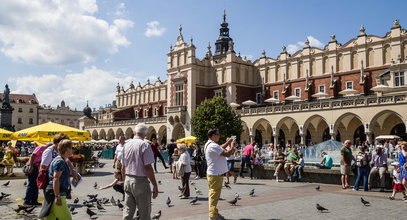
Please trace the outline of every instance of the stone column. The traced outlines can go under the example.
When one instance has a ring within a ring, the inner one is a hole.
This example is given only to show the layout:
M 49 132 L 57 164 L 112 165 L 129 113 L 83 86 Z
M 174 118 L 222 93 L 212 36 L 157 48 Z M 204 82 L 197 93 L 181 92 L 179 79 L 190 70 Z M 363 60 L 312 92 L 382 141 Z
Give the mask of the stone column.
M 303 133 L 301 136 L 300 134 L 301 140 L 300 145 L 305 145 L 305 136 Z
M 331 140 L 335 140 L 336 138 L 336 133 L 330 133 L 331 139 Z
M 372 132 L 368 131 L 365 132 L 365 133 L 367 141 L 370 143 L 368 144 L 372 144 Z
M 278 142 L 278 138 L 279 138 L 278 134 L 273 134 L 274 140 L 274 146 L 277 147 Z

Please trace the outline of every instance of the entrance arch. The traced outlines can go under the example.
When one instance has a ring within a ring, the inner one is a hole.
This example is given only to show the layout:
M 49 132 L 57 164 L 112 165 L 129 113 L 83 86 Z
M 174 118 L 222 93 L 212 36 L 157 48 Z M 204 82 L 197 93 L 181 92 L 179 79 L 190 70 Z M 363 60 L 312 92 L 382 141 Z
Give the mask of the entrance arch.
M 98 140 L 98 132 L 95 130 L 93 130 L 92 135 L 92 139 L 94 140 Z
M 166 144 L 167 142 L 167 129 L 165 125 L 163 125 L 159 128 L 158 133 L 158 142 L 161 144 Z
M 99 133 L 99 139 L 106 139 L 106 133 L 104 129 L 101 129 Z
M 172 134 L 172 138 L 175 140 L 182 138 L 186 137 L 185 136 L 185 131 L 183 126 L 179 123 L 178 123 L 174 126 Z
M 373 134 L 373 136 L 386 135 L 392 134 L 400 136 L 403 140 L 407 140 L 407 136 L 405 132 L 405 126 L 403 122 L 404 121 L 402 116 L 396 112 L 390 110 L 387 110 L 380 112 L 373 117 L 370 123 L 370 128 Z
M 346 140 L 351 140 L 352 144 L 356 145 L 355 141 L 360 140 L 366 140 L 366 137 L 363 124 L 361 118 L 357 115 L 353 113 L 345 113 L 338 118 L 335 123 L 334 129 L 336 133 L 340 132 L 340 142 L 342 142 Z M 362 126 L 361 128 L 359 127 Z
M 146 139 L 150 140 L 151 141 L 154 137 L 156 140 L 157 136 L 157 133 L 154 127 L 150 126 L 148 129 L 146 137 Z
M 130 139 L 134 137 L 134 133 L 132 128 L 130 127 L 128 127 L 125 132 L 125 137 L 126 139 Z
M 316 144 L 330 139 L 329 130 L 328 124 L 325 118 L 321 116 L 316 114 L 307 119 L 304 124 L 303 130 L 306 135 L 305 142 L 304 144 L 308 145 L 312 142 L 314 144 Z M 326 135 L 326 131 L 328 128 L 328 139 L 327 139 Z
M 116 139 L 119 139 L 120 136 L 124 136 L 124 133 L 122 129 L 120 127 L 116 132 Z
M 279 121 L 276 128 L 277 128 L 278 133 L 279 137 L 279 140 L 280 146 L 283 139 L 280 137 L 283 131 L 284 135 L 284 144 L 281 146 L 285 146 L 288 143 L 292 145 L 295 144 L 301 144 L 298 142 L 298 138 L 296 141 L 297 134 L 299 130 L 299 128 L 297 122 L 293 118 L 289 117 L 285 117 Z
M 272 138 L 272 128 L 269 122 L 265 119 L 259 119 L 254 123 L 252 131 L 254 136 L 254 141 L 261 147 L 265 144 L 273 143 L 271 142 Z
M 107 140 L 110 140 L 115 139 L 115 135 L 113 129 L 111 128 L 108 130 L 107 137 L 106 136 Z

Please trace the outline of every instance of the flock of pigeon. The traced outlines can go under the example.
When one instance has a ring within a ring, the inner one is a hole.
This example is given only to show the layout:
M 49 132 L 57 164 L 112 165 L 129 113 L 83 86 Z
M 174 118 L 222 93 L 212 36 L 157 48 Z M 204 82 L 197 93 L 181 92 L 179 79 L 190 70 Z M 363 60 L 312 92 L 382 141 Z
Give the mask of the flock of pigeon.
M 69 209 L 72 215 L 78 214 L 75 211 L 76 208 L 86 207 L 86 212 L 92 220 L 97 218 L 96 208 L 100 212 L 104 212 L 105 210 L 104 206 L 108 205 L 115 206 L 122 210 L 124 206 L 119 200 L 115 200 L 113 196 L 110 199 L 106 198 L 98 198 L 98 194 L 88 194 L 86 200 L 83 200 L 82 205 L 79 205 L 79 197 L 74 200 L 72 205 L 69 205 Z M 18 214 L 22 212 L 26 214 L 30 214 L 37 207 L 35 206 L 28 207 L 19 205 L 14 211 Z M 195 186 L 195 183 L 191 181 L 191 184 L 194 188 L 196 195 L 189 203 L 192 205 L 196 205 L 198 200 L 199 200 L 198 195 L 202 195 L 202 192 L 197 188 Z M 236 192 L 234 199 L 227 201 L 231 206 L 236 206 L 238 201 L 241 200 L 240 196 Z M 324 212 L 329 210 L 317 203 L 316 206 L 317 212 Z M 0 200 L 1 201 L 11 196 L 12 195 L 2 192 L 1 191 Z M 151 218 L 155 220 L 159 220 L 161 216 L 161 209 Z M 361 203 L 365 206 L 370 206 L 370 202 L 367 201 L 361 197 Z M 169 196 L 166 201 L 166 205 L 169 207 L 172 207 L 171 202 L 172 202 Z M 230 184 L 224 183 L 224 188 L 231 190 Z M 249 196 L 253 197 L 255 190 L 254 188 L 249 192 Z M 10 181 L 5 182 L 7 183 L 2 184 L 3 187 L 9 187 Z M 314 189 L 320 192 L 321 188 L 319 185 Z M 138 211 L 137 211 L 135 220 L 140 218 Z M 96 181 L 93 186 L 96 190 L 98 186 Z M 184 189 L 178 185 L 178 190 L 182 191 Z M 25 181 L 24 186 L 28 185 Z M 157 182 L 161 185 L 161 181 Z

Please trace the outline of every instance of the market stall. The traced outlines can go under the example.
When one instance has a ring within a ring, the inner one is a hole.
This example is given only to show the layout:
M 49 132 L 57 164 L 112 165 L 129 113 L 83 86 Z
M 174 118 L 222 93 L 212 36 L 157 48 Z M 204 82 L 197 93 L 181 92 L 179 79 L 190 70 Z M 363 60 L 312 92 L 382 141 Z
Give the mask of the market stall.
M 77 170 L 81 174 L 85 174 L 95 170 L 94 169 L 98 163 L 97 158 L 93 157 L 92 150 L 85 145 L 82 141 L 89 141 L 91 140 L 89 132 L 63 125 L 51 122 L 43 124 L 25 129 L 15 132 L 11 134 L 11 139 L 21 141 L 35 141 L 43 143 L 52 142 L 53 138 L 56 134 L 61 133 L 67 135 L 74 143 L 74 155 L 70 159 L 73 163 Z

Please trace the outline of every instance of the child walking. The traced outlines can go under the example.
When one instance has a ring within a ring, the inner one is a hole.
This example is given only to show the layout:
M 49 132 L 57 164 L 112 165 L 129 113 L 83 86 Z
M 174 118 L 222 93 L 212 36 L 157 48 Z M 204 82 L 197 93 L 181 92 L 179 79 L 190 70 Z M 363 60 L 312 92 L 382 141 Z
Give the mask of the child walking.
M 391 196 L 389 198 L 390 200 L 394 200 L 397 192 L 401 192 L 405 198 L 406 195 L 405 190 L 405 189 L 402 183 L 402 178 L 400 172 L 399 162 L 394 162 L 390 165 L 393 165 L 393 192 Z

